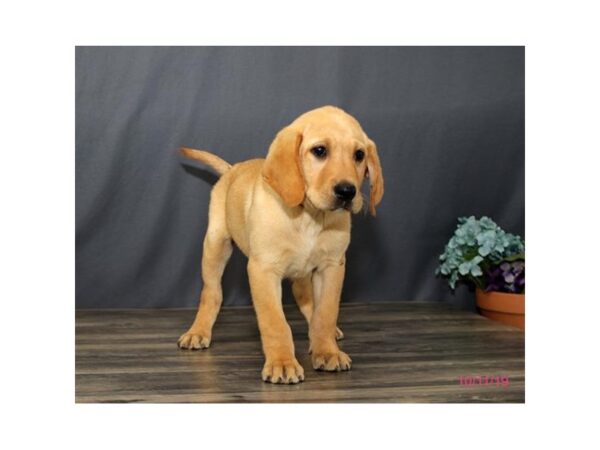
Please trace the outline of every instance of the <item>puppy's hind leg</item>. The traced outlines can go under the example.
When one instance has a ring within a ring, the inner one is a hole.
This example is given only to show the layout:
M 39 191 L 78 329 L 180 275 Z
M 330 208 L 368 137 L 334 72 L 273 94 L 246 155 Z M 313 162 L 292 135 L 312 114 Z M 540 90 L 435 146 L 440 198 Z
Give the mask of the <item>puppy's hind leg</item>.
M 179 348 L 193 349 L 208 348 L 211 341 L 212 329 L 221 306 L 223 298 L 221 280 L 226 265 L 231 255 L 233 247 L 225 222 L 224 192 L 220 193 L 216 185 L 211 197 L 208 229 L 204 240 L 202 264 L 202 271 L 203 287 L 201 293 L 199 307 L 196 317 L 190 329 L 179 338 L 178 343 Z
M 314 307 L 314 298 L 312 280 L 312 275 L 308 275 L 307 277 L 296 279 L 292 281 L 292 292 L 301 312 L 309 325 L 310 323 Z M 344 338 L 344 334 L 339 327 L 336 327 L 336 339 L 340 340 Z

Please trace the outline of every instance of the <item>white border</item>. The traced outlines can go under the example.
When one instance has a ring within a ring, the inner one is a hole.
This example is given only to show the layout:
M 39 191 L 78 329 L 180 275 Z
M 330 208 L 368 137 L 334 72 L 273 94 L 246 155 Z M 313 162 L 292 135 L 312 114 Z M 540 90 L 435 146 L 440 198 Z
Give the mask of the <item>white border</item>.
M 4 441 L 26 448 L 41 445 L 129 448 L 227 448 L 231 445 L 293 448 L 346 446 L 368 448 L 387 443 L 390 447 L 419 448 L 437 444 L 447 447 L 499 448 L 551 444 L 578 448 L 591 437 L 595 427 L 583 406 L 595 406 L 596 320 L 598 305 L 596 278 L 598 203 L 598 164 L 592 160 L 598 150 L 598 96 L 597 19 L 590 2 L 561 3 L 453 1 L 399 3 L 375 1 L 318 1 L 292 2 L 155 2 L 14 2 L 3 10 L 2 139 L 3 259 L 2 320 Z M 527 405 L 233 405 L 74 405 L 73 303 L 74 299 L 74 45 L 285 45 L 527 45 L 526 169 L 528 277 Z

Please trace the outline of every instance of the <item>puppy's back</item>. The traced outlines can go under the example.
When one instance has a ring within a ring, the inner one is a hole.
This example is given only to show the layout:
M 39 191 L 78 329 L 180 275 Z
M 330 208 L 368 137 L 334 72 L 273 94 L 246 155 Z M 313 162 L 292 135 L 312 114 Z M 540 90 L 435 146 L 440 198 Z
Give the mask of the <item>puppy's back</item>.
M 260 177 L 264 159 L 253 159 L 235 164 L 218 182 L 227 184 L 226 205 L 226 217 L 228 230 L 233 239 L 244 254 L 248 255 L 248 236 L 247 223 L 249 211 L 251 207 L 256 184 Z

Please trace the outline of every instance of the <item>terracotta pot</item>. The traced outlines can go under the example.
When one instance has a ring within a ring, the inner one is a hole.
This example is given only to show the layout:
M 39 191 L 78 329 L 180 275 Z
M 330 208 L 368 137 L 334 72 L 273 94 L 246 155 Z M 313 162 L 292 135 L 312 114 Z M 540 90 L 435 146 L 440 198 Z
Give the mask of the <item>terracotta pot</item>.
M 498 321 L 507 325 L 516 327 L 525 330 L 525 295 L 499 292 L 494 291 L 486 292 L 478 288 L 476 290 L 476 303 L 480 314 L 492 320 Z

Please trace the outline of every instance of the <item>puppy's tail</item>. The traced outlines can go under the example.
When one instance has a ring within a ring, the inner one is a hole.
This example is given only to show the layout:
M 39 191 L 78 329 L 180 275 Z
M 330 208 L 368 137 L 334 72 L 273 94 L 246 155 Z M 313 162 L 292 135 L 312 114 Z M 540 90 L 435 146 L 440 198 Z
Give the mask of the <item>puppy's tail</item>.
M 231 169 L 232 166 L 224 160 L 213 154 L 206 151 L 199 150 L 183 147 L 179 148 L 179 152 L 187 158 L 197 160 L 209 166 L 215 170 L 219 175 L 222 175 Z

